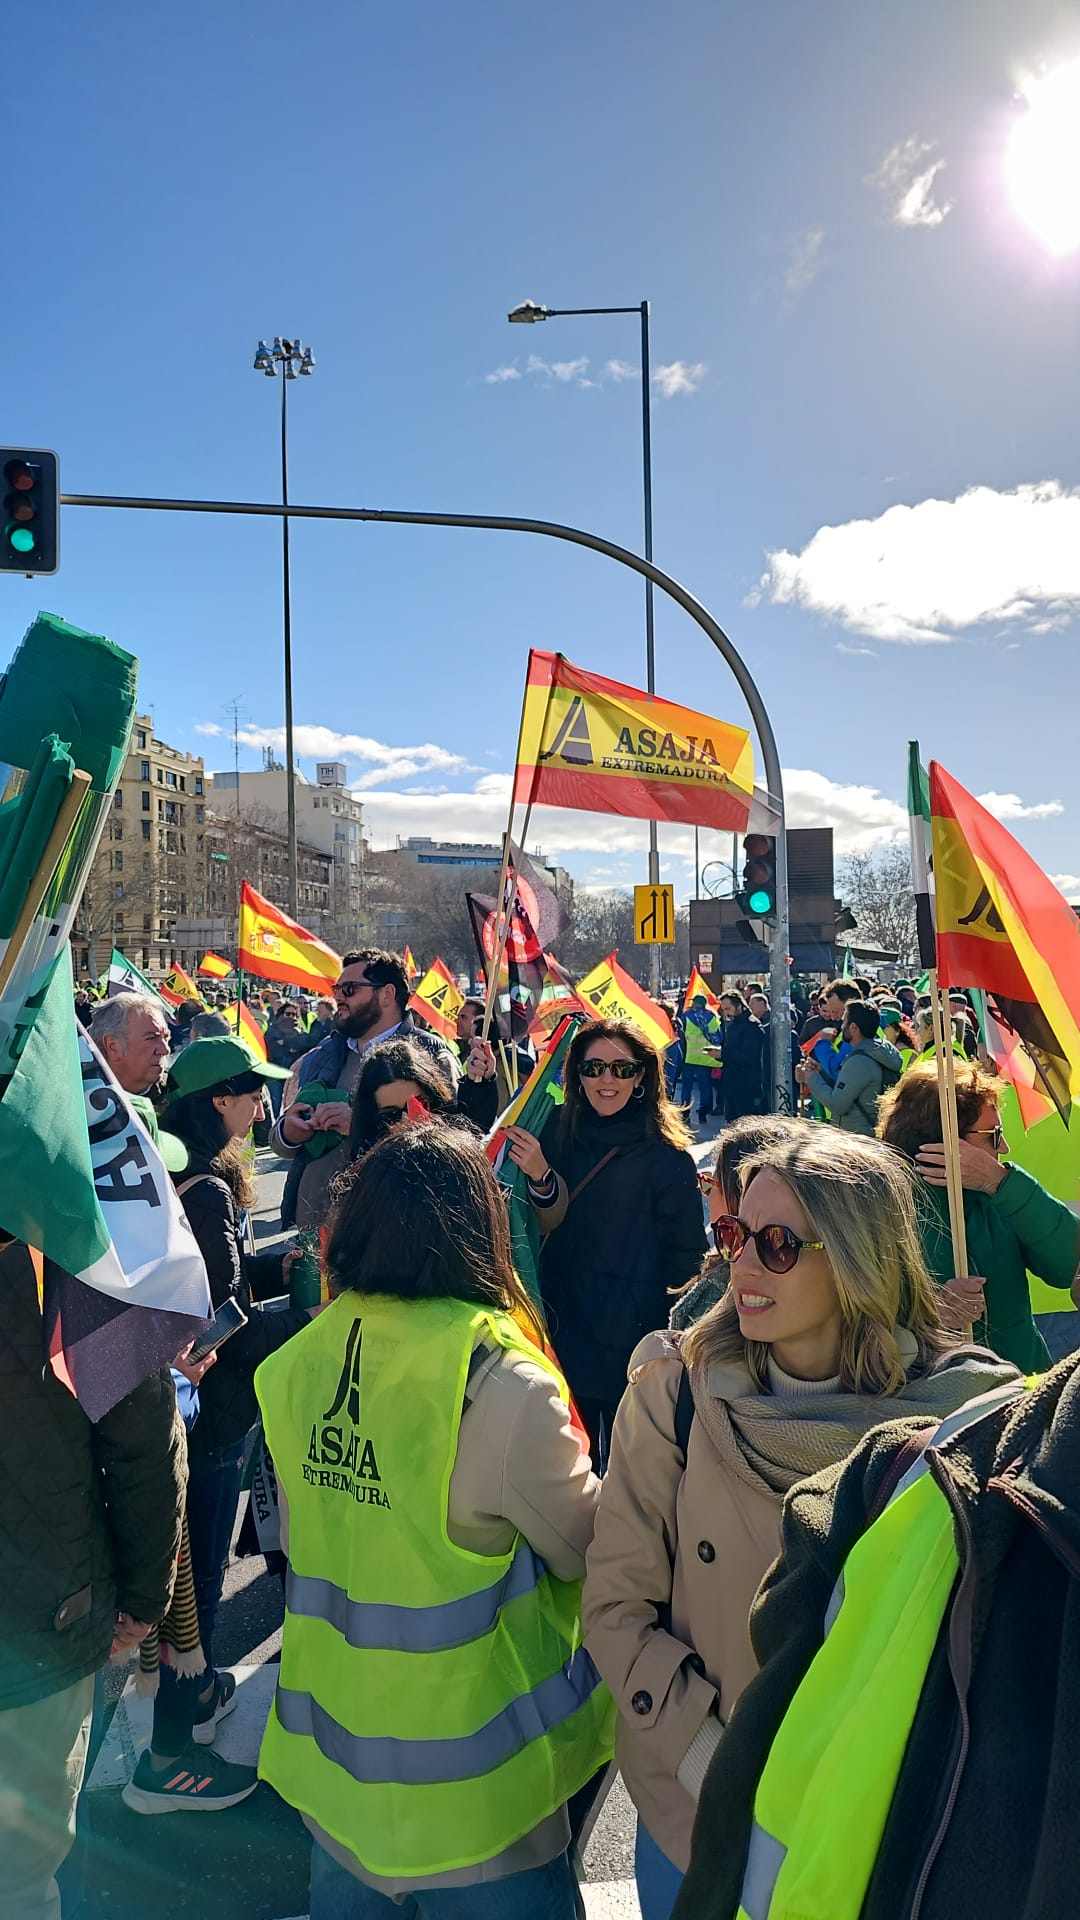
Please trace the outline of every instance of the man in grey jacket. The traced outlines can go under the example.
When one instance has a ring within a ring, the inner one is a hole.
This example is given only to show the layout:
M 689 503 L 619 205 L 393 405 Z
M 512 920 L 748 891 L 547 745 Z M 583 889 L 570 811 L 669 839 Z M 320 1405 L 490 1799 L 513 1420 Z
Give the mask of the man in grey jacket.
M 843 1130 L 871 1137 L 875 1134 L 878 1102 L 882 1093 L 899 1079 L 903 1063 L 898 1050 L 878 1037 L 880 1022 L 878 1009 L 866 1001 L 851 1001 L 845 1009 L 843 1039 L 851 1050 L 844 1058 L 835 1086 L 828 1081 L 813 1062 L 806 1062 L 797 1069 L 798 1080 L 829 1113 L 834 1124 Z

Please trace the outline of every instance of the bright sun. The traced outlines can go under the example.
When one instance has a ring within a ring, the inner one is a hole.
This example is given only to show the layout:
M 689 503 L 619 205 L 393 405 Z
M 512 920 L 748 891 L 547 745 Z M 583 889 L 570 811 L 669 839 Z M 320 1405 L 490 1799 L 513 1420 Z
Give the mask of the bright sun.
M 1015 127 L 1006 157 L 1006 176 L 1013 203 L 1020 216 L 1047 249 L 1058 256 L 1080 247 L 1080 59 L 1024 86 L 1027 109 Z

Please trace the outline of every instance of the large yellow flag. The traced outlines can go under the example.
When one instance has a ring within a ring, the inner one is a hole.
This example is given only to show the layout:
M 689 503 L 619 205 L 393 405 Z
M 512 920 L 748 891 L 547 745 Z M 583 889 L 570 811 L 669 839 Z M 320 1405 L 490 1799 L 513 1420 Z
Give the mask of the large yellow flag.
M 666 1014 L 618 963 L 616 951 L 612 953 L 577 984 L 576 995 L 595 1019 L 624 1020 L 633 1024 L 663 1053 L 674 1038 L 672 1026 Z
M 445 1039 L 452 1041 L 456 1038 L 456 1020 L 465 998 L 444 962 L 437 956 L 413 993 L 408 1003 L 411 1010 L 419 1014 L 424 1021 Z
M 747 825 L 754 789 L 752 748 L 747 730 L 683 707 L 665 699 L 579 669 L 561 655 L 535 650 L 530 652 L 514 788 L 515 801 L 743 831 Z
M 290 984 L 325 996 L 340 974 L 342 965 L 341 957 L 315 936 L 268 902 L 245 881 L 242 888 L 239 922 L 238 969 L 247 974 L 272 981 Z

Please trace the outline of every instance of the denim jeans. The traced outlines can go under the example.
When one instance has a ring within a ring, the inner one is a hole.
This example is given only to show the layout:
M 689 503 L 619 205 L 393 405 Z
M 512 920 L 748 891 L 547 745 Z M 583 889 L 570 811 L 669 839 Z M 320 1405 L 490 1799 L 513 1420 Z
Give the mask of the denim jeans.
M 206 1691 L 213 1668 L 212 1640 L 243 1477 L 245 1443 L 242 1439 L 218 1450 L 190 1454 L 187 1511 L 194 1588 L 201 1643 L 208 1667 L 201 1677 L 182 1679 L 162 1662 L 159 1689 L 154 1702 L 153 1750 L 167 1756 L 179 1753 L 188 1741 L 200 1694 Z
M 420 1891 L 397 1902 L 371 1888 L 333 1860 L 316 1842 L 312 1846 L 309 1920 L 574 1920 L 576 1909 L 576 1880 L 565 1853 L 548 1865 L 492 1881 L 466 1886 Z
M 692 1108 L 695 1093 L 697 1097 L 699 1121 L 708 1116 L 713 1109 L 714 1084 L 712 1078 L 712 1069 L 706 1065 L 687 1065 L 683 1067 L 682 1082 L 682 1098 L 688 1109 Z M 692 1114 L 688 1113 L 688 1117 L 693 1118 Z
M 635 1877 L 642 1920 L 669 1920 L 684 1877 L 650 1836 L 639 1817 L 635 1848 Z

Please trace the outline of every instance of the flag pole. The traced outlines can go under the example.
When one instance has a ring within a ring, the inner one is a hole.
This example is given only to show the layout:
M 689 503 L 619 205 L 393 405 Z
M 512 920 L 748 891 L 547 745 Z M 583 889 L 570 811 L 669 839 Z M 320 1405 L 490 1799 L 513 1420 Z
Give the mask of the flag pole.
M 237 990 L 236 1027 L 237 1036 L 240 1032 L 243 998 L 244 975 L 242 967 L 238 963 L 237 972 Z
M 951 1023 L 941 1004 L 937 969 L 935 965 L 929 971 L 931 1003 L 938 1074 L 938 1090 L 946 1168 L 946 1180 L 955 1277 L 968 1278 L 968 1257 L 959 1150 L 959 1141 L 954 1062 L 951 1037 Z
M 529 672 L 528 668 L 523 696 L 507 826 L 504 839 L 503 858 L 497 901 L 496 942 L 489 972 L 481 1037 L 486 1043 L 491 1028 L 498 978 L 508 939 L 512 913 L 507 913 L 505 898 L 510 861 L 516 798 L 517 775 L 521 760 L 529 687 Z M 530 795 L 525 814 L 521 838 L 523 845 L 527 838 L 533 803 Z M 546 706 L 550 707 L 551 685 L 549 681 Z M 543 726 L 541 722 L 540 737 L 542 744 Z

